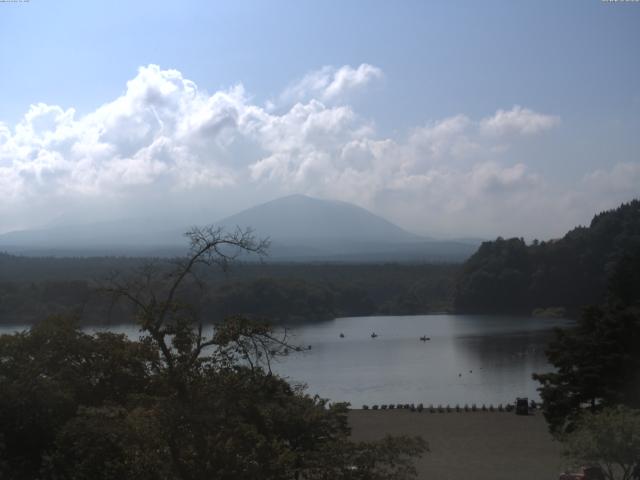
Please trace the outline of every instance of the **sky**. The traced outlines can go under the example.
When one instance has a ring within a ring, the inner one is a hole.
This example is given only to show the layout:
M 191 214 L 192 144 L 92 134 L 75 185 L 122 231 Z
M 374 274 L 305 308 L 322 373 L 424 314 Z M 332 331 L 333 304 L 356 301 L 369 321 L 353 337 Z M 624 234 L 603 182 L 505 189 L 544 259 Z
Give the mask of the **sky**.
M 640 3 L 591 0 L 543 1 L 301 1 L 54 1 L 0 2 L 0 233 L 16 230 L 136 218 L 156 219 L 169 224 L 208 223 L 259 203 L 293 193 L 356 203 L 413 232 L 438 237 L 473 237 L 520 236 L 545 239 L 560 236 L 577 224 L 587 224 L 595 213 L 640 196 Z

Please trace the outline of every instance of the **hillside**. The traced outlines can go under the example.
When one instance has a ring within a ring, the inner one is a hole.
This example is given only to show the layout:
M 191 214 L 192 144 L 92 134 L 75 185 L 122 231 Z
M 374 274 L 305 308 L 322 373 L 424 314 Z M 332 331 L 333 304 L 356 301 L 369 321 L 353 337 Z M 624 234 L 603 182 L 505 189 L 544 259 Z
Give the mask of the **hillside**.
M 640 200 L 634 200 L 615 209 L 595 215 L 589 226 L 574 228 L 561 239 L 544 242 L 535 241 L 529 245 L 519 238 L 503 239 L 483 243 L 475 254 L 465 262 L 457 283 L 454 304 L 458 312 L 515 312 L 528 313 L 536 309 L 562 307 L 570 313 L 577 313 L 582 306 L 602 303 L 609 283 L 615 280 L 617 271 L 639 265 L 640 253 Z
M 317 199 L 301 195 L 291 195 L 249 208 L 226 218 L 211 223 L 230 229 L 240 228 L 252 228 L 258 237 L 271 239 L 269 260 L 302 262 L 313 261 L 350 262 L 419 262 L 430 261 L 461 262 L 471 255 L 479 243 L 472 241 L 436 241 L 411 233 L 360 207 L 344 202 Z M 182 234 L 191 227 L 186 221 L 173 218 L 159 219 L 127 219 L 92 224 L 55 226 L 45 229 L 10 232 L 0 236 L 0 251 L 23 255 L 68 257 L 73 256 L 176 256 L 184 253 L 186 244 Z
M 239 314 L 266 319 L 274 323 L 309 322 L 343 316 L 385 314 L 420 314 L 450 310 L 454 283 L 460 264 L 377 264 L 267 263 L 254 262 L 234 264 L 230 271 L 222 272 L 216 269 L 203 269 L 199 274 L 203 288 L 185 294 L 195 294 L 202 317 L 211 322 L 232 314 Z M 0 324 L 35 323 L 53 314 L 80 313 L 82 322 L 89 324 L 132 322 L 130 313 L 112 305 L 109 297 L 98 294 L 96 287 L 117 271 L 125 277 L 146 264 L 152 259 L 117 257 L 64 258 L 45 258 L 14 256 L 0 253 Z M 159 269 L 166 268 L 168 264 L 157 258 L 153 264 Z
M 227 227 L 251 227 L 261 235 L 280 240 L 326 240 L 388 242 L 413 242 L 425 239 L 404 230 L 390 222 L 358 206 L 344 202 L 318 199 L 302 195 L 289 195 L 248 209 L 216 222 Z
M 156 256 L 183 254 L 185 241 L 181 233 L 188 228 L 178 229 L 156 219 L 136 218 L 105 222 L 67 225 L 57 225 L 46 228 L 8 232 L 0 236 L 0 251 L 35 256 L 103 256 L 107 255 Z
M 294 261 L 384 262 L 393 261 L 409 262 L 424 261 L 462 261 L 472 254 L 479 243 L 456 241 L 437 241 L 411 233 L 384 219 L 360 207 L 344 202 L 318 199 L 302 195 L 290 195 L 253 207 L 216 223 L 227 228 L 252 227 L 257 234 L 271 238 L 270 258 L 275 260 Z

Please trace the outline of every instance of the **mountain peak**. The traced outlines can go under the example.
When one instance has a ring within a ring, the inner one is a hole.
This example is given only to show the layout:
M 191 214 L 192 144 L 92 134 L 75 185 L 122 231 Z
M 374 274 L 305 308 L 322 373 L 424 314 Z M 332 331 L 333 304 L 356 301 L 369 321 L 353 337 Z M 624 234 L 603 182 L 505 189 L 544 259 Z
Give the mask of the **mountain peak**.
M 228 227 L 252 227 L 258 236 L 268 236 L 274 239 L 297 239 L 356 240 L 366 242 L 386 242 L 415 241 L 420 237 L 406 231 L 381 217 L 376 215 L 361 207 L 345 202 L 320 199 L 300 194 L 293 194 L 272 200 L 221 220 L 218 224 Z
M 291 261 L 422 261 L 429 259 L 457 261 L 468 257 L 475 249 L 474 245 L 451 242 L 436 242 L 410 233 L 361 207 L 346 202 L 321 199 L 295 193 L 258 205 L 221 220 L 217 224 L 228 229 L 251 227 L 259 238 L 269 237 L 273 242 L 269 251 L 270 258 Z M 147 220 L 139 222 L 127 221 L 69 227 L 60 227 L 0 235 L 0 249 L 23 254 L 67 256 L 72 255 L 174 255 L 183 253 L 185 242 L 182 234 L 184 230 L 170 229 L 164 224 Z

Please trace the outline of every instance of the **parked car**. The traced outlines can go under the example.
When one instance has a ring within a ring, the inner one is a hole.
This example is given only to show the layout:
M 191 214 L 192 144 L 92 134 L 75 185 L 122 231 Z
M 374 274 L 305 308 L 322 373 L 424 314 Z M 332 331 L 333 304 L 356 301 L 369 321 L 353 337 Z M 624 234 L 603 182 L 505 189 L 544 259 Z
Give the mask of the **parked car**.
M 516 397 L 515 408 L 515 413 L 519 415 L 528 415 L 529 413 L 529 405 L 528 398 L 526 397 L 521 397 L 523 398 L 518 397 L 517 399 Z

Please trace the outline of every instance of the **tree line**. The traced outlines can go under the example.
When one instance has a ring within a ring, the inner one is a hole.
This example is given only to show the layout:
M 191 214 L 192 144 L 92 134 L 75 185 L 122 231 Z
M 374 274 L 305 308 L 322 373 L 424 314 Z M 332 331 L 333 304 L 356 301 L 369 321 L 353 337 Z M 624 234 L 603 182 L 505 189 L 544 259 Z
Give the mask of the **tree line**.
M 406 479 L 416 477 L 413 459 L 427 451 L 427 444 L 419 437 L 388 437 L 376 442 L 351 442 L 346 404 L 332 404 L 288 383 L 271 371 L 271 361 L 293 348 L 285 335 L 277 335 L 269 325 L 233 315 L 211 326 L 205 325 L 197 312 L 185 299 L 201 282 L 197 271 L 218 266 L 225 269 L 234 256 L 219 249 L 226 245 L 245 252 L 263 253 L 264 245 L 246 232 L 225 233 L 214 229 L 196 229 L 190 232 L 191 253 L 164 269 L 141 267 L 135 275 L 113 276 L 101 286 L 101 291 L 115 302 L 129 305 L 142 332 L 139 341 L 132 341 L 121 335 L 110 333 L 86 334 L 73 317 L 50 317 L 27 331 L 0 337 L 0 477 L 21 480 L 43 479 L 100 480 L 298 479 Z
M 502 239 L 483 243 L 478 250 L 463 266 L 455 288 L 454 307 L 458 312 L 515 313 L 530 313 L 536 309 L 563 308 L 570 316 L 577 316 L 583 306 L 602 304 L 606 298 L 608 285 L 614 272 L 626 264 L 628 259 L 640 257 L 640 201 L 634 200 L 615 209 L 595 215 L 588 227 L 576 227 L 560 239 L 540 242 L 536 240 L 528 244 L 521 238 Z
M 238 263 L 226 272 L 195 268 L 205 287 L 182 292 L 186 299 L 199 308 L 203 316 L 216 320 L 230 314 L 239 314 L 276 323 L 295 323 L 326 320 L 341 316 L 384 314 L 418 314 L 451 310 L 454 283 L 459 265 L 452 264 L 286 264 L 256 263 Z M 122 306 L 112 306 L 106 298 L 98 292 L 100 286 L 116 271 L 123 277 L 136 274 L 143 268 L 167 269 L 166 259 L 112 258 L 38 258 L 18 257 L 0 254 L 0 323 L 34 323 L 51 314 L 79 313 L 84 324 L 97 324 L 107 322 L 125 323 L 134 321 L 131 310 Z
M 574 246 L 587 252 L 571 252 L 574 257 L 591 259 L 583 269 L 600 276 L 596 284 L 595 278 L 577 280 L 579 284 L 596 286 L 593 297 L 580 300 L 586 304 L 576 316 L 576 324 L 572 328 L 558 329 L 546 352 L 553 371 L 534 374 L 533 378 L 539 382 L 543 412 L 552 434 L 562 442 L 567 456 L 580 464 L 594 466 L 592 478 L 629 480 L 640 478 L 640 347 L 640 260 L 638 219 L 640 215 L 639 203 L 634 201 L 619 208 L 596 216 L 589 229 L 582 229 L 565 239 L 567 244 L 582 238 L 583 244 Z M 576 261 L 568 258 L 567 263 Z

